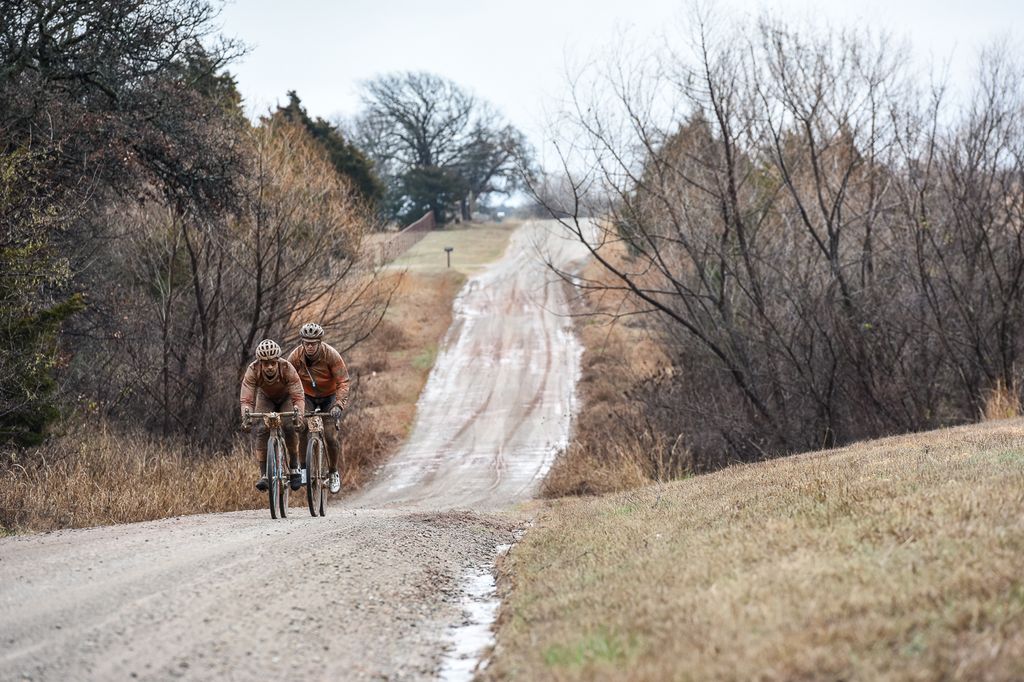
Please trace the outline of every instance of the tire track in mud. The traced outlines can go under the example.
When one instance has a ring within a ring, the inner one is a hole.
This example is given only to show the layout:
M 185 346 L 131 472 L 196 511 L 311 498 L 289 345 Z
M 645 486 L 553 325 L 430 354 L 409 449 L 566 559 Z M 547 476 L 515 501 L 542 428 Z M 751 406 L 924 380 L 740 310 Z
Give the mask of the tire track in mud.
M 562 281 L 546 268 L 545 257 L 565 268 L 585 257 L 583 246 L 562 237 L 557 222 L 532 222 L 516 231 L 503 258 L 469 280 L 455 301 L 453 323 L 417 407 L 417 416 L 406 446 L 383 467 L 376 482 L 351 502 L 360 507 L 400 505 L 433 508 L 501 509 L 512 505 L 535 491 L 557 451 L 567 445 L 578 377 L 581 348 L 570 328 L 568 299 Z
M 501 475 L 505 467 L 505 452 L 520 431 L 543 405 L 545 395 L 547 391 L 553 362 L 552 351 L 552 342 L 549 328 L 544 325 L 545 339 L 544 349 L 545 363 L 540 384 L 530 400 L 526 404 L 524 410 L 517 420 L 508 431 L 495 452 L 494 468 L 495 474 L 495 480 L 487 490 L 492 493 L 501 486 Z M 528 357 L 532 358 L 532 354 Z

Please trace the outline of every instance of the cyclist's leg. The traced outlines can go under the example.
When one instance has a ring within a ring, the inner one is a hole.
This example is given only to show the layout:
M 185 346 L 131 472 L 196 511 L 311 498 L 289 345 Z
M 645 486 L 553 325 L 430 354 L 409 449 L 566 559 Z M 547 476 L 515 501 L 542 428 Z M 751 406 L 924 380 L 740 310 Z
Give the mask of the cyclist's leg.
M 294 438 L 294 443 L 290 441 L 288 444 L 289 451 L 295 453 L 299 468 L 305 468 L 305 460 L 308 438 L 306 429 L 302 429 Z
M 299 432 L 293 425 L 291 419 L 289 418 L 282 423 L 284 437 L 288 456 L 289 467 L 293 469 L 298 468 L 298 441 L 300 437 Z
M 330 473 L 337 473 L 340 450 L 340 438 L 334 420 L 329 417 L 330 412 L 336 401 L 336 396 L 332 395 L 324 398 L 315 399 L 315 404 L 325 415 L 324 424 L 325 426 L 323 434 L 326 442 L 329 467 Z M 313 402 L 308 397 L 306 402 Z
M 255 420 L 254 427 L 252 430 L 252 448 L 259 467 L 261 480 L 266 477 L 267 463 L 267 452 L 268 430 L 262 418 Z M 274 410 L 274 404 L 261 393 L 263 392 L 257 392 L 257 396 L 255 402 L 253 411 L 260 413 L 269 412 Z
M 340 432 L 332 418 L 325 426 L 324 431 L 324 437 L 328 458 L 328 466 L 330 475 L 329 489 L 332 495 L 341 491 L 341 479 L 339 469 L 341 449 Z
M 308 433 L 306 429 L 301 429 L 297 436 L 296 441 L 297 446 L 296 451 L 299 462 L 301 467 L 305 467 L 305 460 L 308 441 Z M 315 404 L 313 399 L 307 395 L 304 400 L 304 410 L 307 414 L 313 412 L 315 408 Z
M 325 424 L 324 435 L 328 457 L 329 469 L 332 474 L 338 471 L 341 444 L 339 431 L 335 426 L 334 421 L 330 420 L 329 424 Z
M 287 463 L 290 470 L 290 486 L 293 490 L 297 490 L 301 485 L 301 474 L 299 469 L 297 453 L 297 446 L 298 431 L 294 425 L 291 416 L 282 419 L 282 431 L 287 457 Z M 280 412 L 285 411 L 291 411 L 292 404 L 288 398 L 284 398 L 276 407 L 276 411 Z

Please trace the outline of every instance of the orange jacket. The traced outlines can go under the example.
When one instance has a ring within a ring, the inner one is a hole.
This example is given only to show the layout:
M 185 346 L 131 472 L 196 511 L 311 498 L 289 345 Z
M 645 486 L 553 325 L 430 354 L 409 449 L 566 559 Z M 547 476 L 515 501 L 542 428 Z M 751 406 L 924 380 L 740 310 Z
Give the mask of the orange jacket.
M 343 409 L 347 407 L 350 381 L 347 368 L 339 352 L 331 346 L 322 342 L 316 356 L 310 360 L 306 358 L 301 343 L 288 354 L 288 360 L 297 372 L 301 381 L 303 390 L 306 395 L 320 398 L 335 394 L 337 403 Z
M 241 383 L 240 397 L 241 409 L 254 408 L 257 391 L 261 391 L 267 398 L 275 402 L 279 402 L 285 398 L 290 396 L 292 405 L 297 406 L 301 409 L 304 404 L 303 390 L 300 378 L 292 364 L 283 359 L 278 359 L 279 368 L 275 379 L 268 382 L 264 377 L 258 360 L 251 363 L 246 370 Z

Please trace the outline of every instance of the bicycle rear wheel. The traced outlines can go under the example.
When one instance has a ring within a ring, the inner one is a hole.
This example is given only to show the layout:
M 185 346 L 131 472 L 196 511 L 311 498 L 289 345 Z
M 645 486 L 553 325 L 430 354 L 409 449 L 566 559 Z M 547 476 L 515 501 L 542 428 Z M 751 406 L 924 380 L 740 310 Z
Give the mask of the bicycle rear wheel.
M 317 504 L 320 517 L 325 516 L 325 501 L 327 497 L 327 492 L 329 484 L 328 477 L 329 479 L 328 464 L 326 450 L 327 446 L 322 434 L 319 440 L 320 446 L 317 461 L 318 497 Z
M 288 466 L 288 460 L 287 449 L 282 438 L 278 437 L 277 440 L 278 464 L 279 478 L 278 476 L 279 498 L 279 512 L 281 518 L 286 518 L 289 504 L 290 482 L 290 470 Z
M 323 483 L 320 474 L 323 457 L 323 442 L 321 438 L 315 435 L 311 435 L 308 439 L 305 462 L 307 478 L 306 487 L 308 508 L 312 517 L 318 516 L 317 509 L 321 502 L 323 495 Z
M 326 491 L 329 484 L 327 478 L 329 474 L 326 470 L 326 463 L 323 466 L 323 478 L 321 478 L 321 487 L 319 501 L 319 514 L 321 517 L 325 516 L 325 501 L 327 497 Z
M 272 437 L 268 439 L 266 469 L 266 473 L 268 481 L 268 500 L 272 519 L 277 519 L 277 509 L 280 480 L 278 469 L 277 444 L 276 438 Z

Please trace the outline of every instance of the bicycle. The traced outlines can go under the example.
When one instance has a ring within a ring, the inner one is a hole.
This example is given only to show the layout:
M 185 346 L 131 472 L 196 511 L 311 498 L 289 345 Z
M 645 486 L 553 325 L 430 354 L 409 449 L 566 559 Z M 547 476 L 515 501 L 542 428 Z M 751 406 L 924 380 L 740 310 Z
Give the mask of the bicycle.
M 329 472 L 326 451 L 326 442 L 323 435 L 323 413 L 316 411 L 304 414 L 308 433 L 305 459 L 307 502 L 311 516 L 325 516 L 325 504 L 326 492 L 329 485 Z M 340 418 L 335 418 L 335 427 L 340 429 Z
M 268 500 L 272 519 L 277 519 L 279 513 L 281 518 L 286 518 L 289 502 L 290 480 L 290 470 L 288 466 L 288 453 L 282 429 L 282 418 L 290 416 L 295 418 L 299 412 L 261 413 L 251 412 L 247 414 L 251 418 L 262 418 L 269 431 L 267 451 L 267 458 Z

